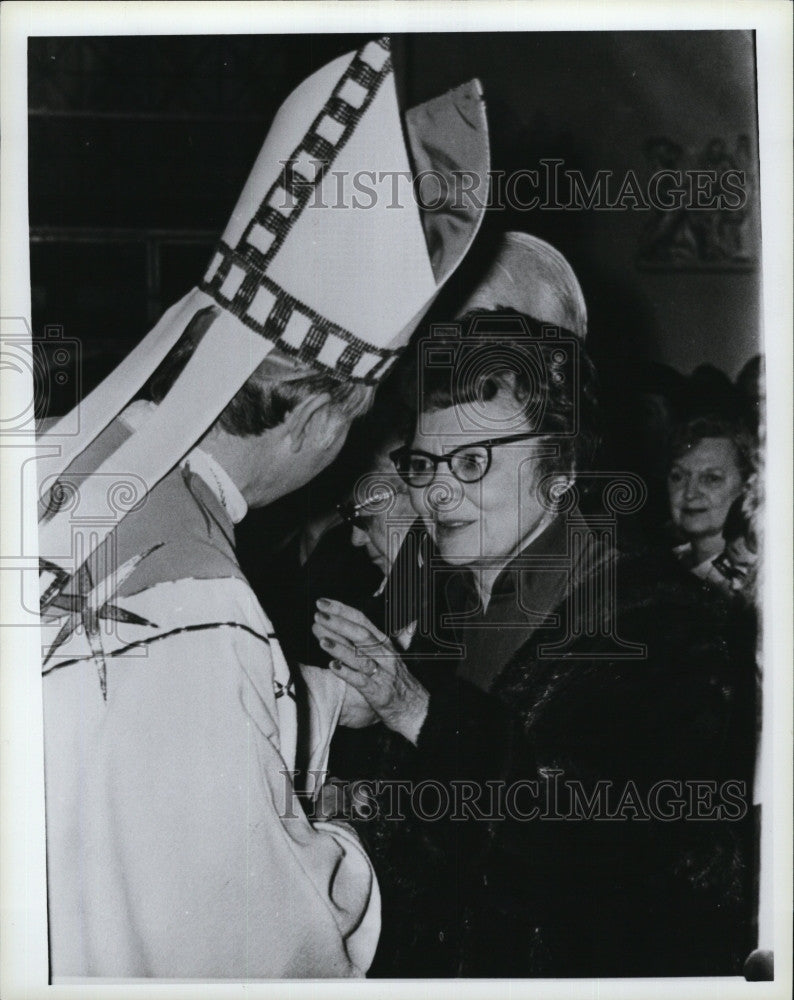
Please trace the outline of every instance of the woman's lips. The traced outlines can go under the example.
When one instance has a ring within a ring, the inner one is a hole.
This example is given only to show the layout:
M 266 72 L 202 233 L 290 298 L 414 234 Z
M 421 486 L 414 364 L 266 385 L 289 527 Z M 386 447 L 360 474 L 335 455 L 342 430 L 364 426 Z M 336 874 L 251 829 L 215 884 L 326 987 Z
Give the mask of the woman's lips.
M 450 520 L 446 521 L 436 521 L 436 533 L 438 537 L 447 537 L 451 536 L 475 523 L 473 520 Z

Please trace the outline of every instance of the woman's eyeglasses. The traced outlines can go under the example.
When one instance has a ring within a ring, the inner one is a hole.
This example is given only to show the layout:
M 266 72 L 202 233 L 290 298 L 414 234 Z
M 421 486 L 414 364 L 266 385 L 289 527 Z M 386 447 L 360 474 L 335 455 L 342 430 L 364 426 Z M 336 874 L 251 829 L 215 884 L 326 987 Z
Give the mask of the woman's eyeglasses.
M 390 453 L 390 457 L 402 479 L 411 487 L 422 487 L 432 483 L 439 465 L 446 464 L 449 468 L 452 475 L 460 482 L 469 484 L 481 481 L 490 469 L 492 458 L 491 449 L 498 446 L 544 436 L 536 432 L 527 432 L 470 443 L 458 447 L 442 455 L 437 455 L 419 450 L 414 450 L 404 446 Z

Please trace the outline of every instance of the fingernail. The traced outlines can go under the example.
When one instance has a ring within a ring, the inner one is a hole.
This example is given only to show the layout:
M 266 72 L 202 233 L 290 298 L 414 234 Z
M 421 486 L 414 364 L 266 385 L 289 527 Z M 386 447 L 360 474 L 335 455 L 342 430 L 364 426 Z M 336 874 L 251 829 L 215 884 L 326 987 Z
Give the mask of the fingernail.
M 324 637 L 320 641 L 320 645 L 324 648 L 332 648 L 334 644 L 332 640 Z
M 340 662 L 337 660 L 331 660 L 329 664 L 331 668 L 332 669 L 337 671 L 340 670 L 341 666 Z
M 330 620 L 330 615 L 325 612 L 317 610 L 316 614 L 316 618 L 317 617 L 323 620 Z
M 331 601 L 325 598 L 321 598 L 316 601 L 317 607 L 322 608 L 329 608 L 331 605 Z

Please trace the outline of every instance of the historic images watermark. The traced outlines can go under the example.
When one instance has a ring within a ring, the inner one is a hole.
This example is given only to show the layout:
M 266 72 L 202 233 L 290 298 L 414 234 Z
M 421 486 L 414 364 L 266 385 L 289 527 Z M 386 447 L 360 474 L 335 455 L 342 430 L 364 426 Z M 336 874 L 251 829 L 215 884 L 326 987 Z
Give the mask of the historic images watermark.
M 318 794 L 294 793 L 296 771 L 282 770 L 284 795 L 280 816 L 285 819 L 297 818 L 304 811 L 312 819 L 339 819 L 347 821 L 404 821 L 412 817 L 425 821 L 483 822 L 582 821 L 625 822 L 740 821 L 748 814 L 747 782 L 737 779 L 660 779 L 650 784 L 627 780 L 600 779 L 589 784 L 566 776 L 561 768 L 538 769 L 538 777 L 507 782 L 499 779 L 479 781 L 462 778 L 444 782 L 432 779 L 363 779 L 347 782 L 329 779 L 326 771 L 310 771 Z
M 346 209 L 402 208 L 412 200 L 423 211 L 468 208 L 525 211 L 648 211 L 675 212 L 683 209 L 703 211 L 742 211 L 748 202 L 749 178 L 743 169 L 669 168 L 655 170 L 645 175 L 630 168 L 623 171 L 600 169 L 587 175 L 580 169 L 566 167 L 563 158 L 541 158 L 536 168 L 526 168 L 513 171 L 489 170 L 487 186 L 477 172 L 462 170 L 426 170 L 413 174 L 409 171 L 322 171 L 322 162 L 315 161 L 315 182 L 292 170 L 292 161 L 280 161 L 292 179 L 291 190 L 307 184 L 312 190 L 306 207 Z M 295 196 L 284 189 L 284 204 L 273 206 L 284 211 L 291 209 Z M 316 181 L 322 175 L 327 183 L 320 185 Z

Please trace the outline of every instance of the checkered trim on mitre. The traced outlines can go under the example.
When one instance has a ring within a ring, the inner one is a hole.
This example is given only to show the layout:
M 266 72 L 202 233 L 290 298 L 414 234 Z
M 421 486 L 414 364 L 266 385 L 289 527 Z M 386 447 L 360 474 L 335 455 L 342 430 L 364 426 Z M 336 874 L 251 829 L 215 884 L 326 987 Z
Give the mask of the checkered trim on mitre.
M 387 39 L 380 39 L 321 68 L 294 90 L 278 111 L 203 281 L 172 308 L 102 384 L 80 403 L 80 434 L 64 438 L 57 423 L 40 440 L 59 449 L 39 462 L 44 517 L 39 530 L 41 553 L 67 573 L 75 572 L 72 515 L 47 504 L 48 486 L 76 473 L 80 478 L 80 517 L 100 525 L 91 535 L 91 547 L 100 544 L 125 513 L 107 510 L 107 483 L 120 474 L 145 484 L 146 493 L 189 451 L 273 348 L 302 364 L 329 372 L 341 380 L 375 384 L 383 377 L 445 281 L 464 257 L 482 221 L 488 185 L 488 135 L 479 84 L 475 81 L 400 115 Z M 206 333 L 170 391 L 132 437 L 96 465 L 87 450 L 139 392 L 191 322 L 201 314 L 207 317 Z M 422 214 L 412 191 L 413 163 L 480 178 L 472 197 Z M 374 203 L 361 202 L 355 179 L 362 174 L 406 178 L 396 202 L 390 182 Z
M 400 351 L 377 348 L 324 317 L 270 280 L 266 274 L 250 264 L 251 251 L 233 249 L 221 242 L 205 279 L 200 286 L 216 303 L 235 315 L 246 326 L 270 340 L 282 351 L 301 360 L 329 370 L 348 380 L 358 380 L 370 384 L 378 382 Z
M 367 43 L 357 54 L 341 57 L 313 75 L 289 97 L 278 113 L 200 288 L 225 310 L 288 355 L 348 379 L 376 384 L 384 375 L 447 275 L 434 273 L 424 221 L 412 189 L 412 171 L 396 94 L 388 37 Z M 473 140 L 474 162 L 462 165 L 483 170 L 481 151 Z M 480 133 L 486 133 L 479 91 Z M 373 194 L 362 193 L 362 185 L 369 184 Z
M 383 82 L 393 74 L 387 37 L 370 42 L 351 58 L 345 56 L 311 78 L 319 99 L 342 63 L 348 63 L 297 144 L 272 158 L 260 157 L 252 176 L 260 185 L 275 162 L 283 167 L 268 184 L 255 211 L 233 246 L 222 240 L 200 287 L 222 307 L 233 313 L 246 326 L 270 340 L 287 354 L 334 371 L 346 378 L 374 383 L 385 371 L 398 352 L 363 339 L 313 308 L 308 295 L 289 294 L 267 271 L 331 169 L 375 99 Z M 279 125 L 294 113 L 289 105 L 297 99 L 306 104 L 303 93 L 289 99 L 279 113 L 268 140 L 272 143 L 280 138 Z M 394 126 L 399 129 L 399 117 L 393 117 L 396 103 L 385 98 L 381 103 L 392 113 Z M 337 203 L 321 211 L 356 211 Z M 333 260 L 312 263 L 333 267 Z

